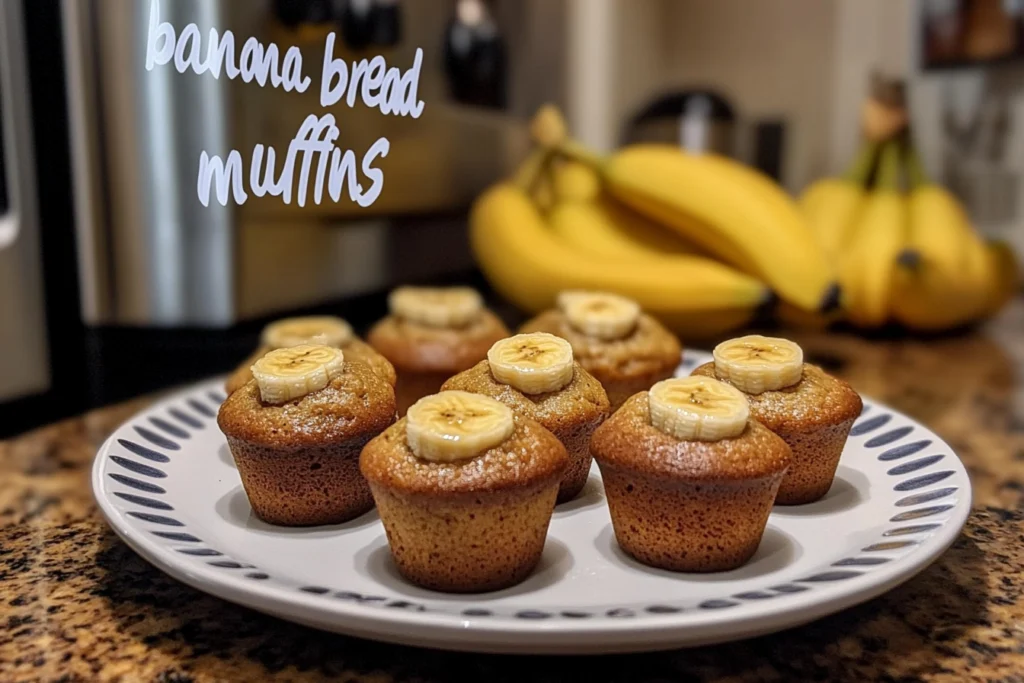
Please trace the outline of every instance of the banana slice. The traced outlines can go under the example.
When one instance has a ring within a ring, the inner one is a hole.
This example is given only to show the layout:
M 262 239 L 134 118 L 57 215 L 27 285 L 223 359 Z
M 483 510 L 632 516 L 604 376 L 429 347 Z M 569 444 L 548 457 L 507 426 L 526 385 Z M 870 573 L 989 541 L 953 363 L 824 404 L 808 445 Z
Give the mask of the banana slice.
M 464 391 L 444 391 L 420 399 L 408 409 L 406 416 L 407 443 L 415 455 L 424 459 L 437 462 L 451 462 L 475 457 L 505 441 L 514 430 L 513 413 L 507 406 L 489 397 Z
M 557 303 L 570 325 L 584 334 L 604 340 L 614 340 L 626 337 L 635 329 L 641 310 L 637 303 L 627 298 L 610 293 L 570 290 L 559 293 Z
M 652 425 L 661 431 L 682 440 L 716 441 L 740 435 L 745 429 L 749 415 L 749 405 L 745 396 L 738 389 L 712 378 L 696 376 L 663 380 L 653 385 L 648 394 L 649 412 Z
M 466 287 L 436 288 L 410 287 L 406 286 L 397 288 L 391 292 L 388 302 L 391 313 L 400 318 L 416 323 L 432 327 L 461 327 L 473 321 L 484 307 L 480 294 L 476 290 Z
M 574 375 L 574 362 L 572 349 L 568 341 L 548 333 L 537 332 L 517 335 L 496 342 L 488 352 L 487 357 L 492 375 L 497 381 L 511 386 L 525 394 L 540 394 L 559 390 L 571 382 Z
M 306 344 L 327 346 L 341 348 L 355 337 L 351 326 L 341 318 L 330 316 L 308 316 L 283 319 L 267 325 L 262 332 L 261 339 L 262 345 L 276 349 L 285 348 Z
M 720 379 L 727 380 L 734 386 L 748 394 L 758 394 L 791 386 L 799 382 L 803 374 L 803 352 L 799 345 L 786 339 L 751 335 L 724 341 L 713 349 L 716 376 Z
M 339 349 L 321 345 L 300 345 L 271 351 L 255 362 L 250 369 L 257 382 L 263 402 L 279 405 L 299 398 L 322 389 L 341 373 L 344 361 L 343 352 Z

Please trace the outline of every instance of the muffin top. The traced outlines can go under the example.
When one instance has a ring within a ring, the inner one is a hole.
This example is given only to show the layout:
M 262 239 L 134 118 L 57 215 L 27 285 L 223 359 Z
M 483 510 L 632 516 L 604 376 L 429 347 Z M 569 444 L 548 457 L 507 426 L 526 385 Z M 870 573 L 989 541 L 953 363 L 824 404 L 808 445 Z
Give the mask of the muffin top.
M 389 384 L 394 386 L 396 382 L 396 372 L 394 366 L 382 355 L 361 339 L 354 338 L 342 347 L 347 358 L 358 361 L 362 361 L 368 365 Z
M 522 415 L 513 415 L 514 426 L 511 435 L 498 445 L 473 458 L 449 462 L 432 461 L 417 457 L 407 443 L 407 418 L 403 418 L 368 443 L 360 455 L 360 470 L 369 481 L 403 493 L 431 495 L 507 491 L 549 484 L 560 479 L 568 463 L 568 456 L 564 447 L 557 438 L 535 421 Z
M 358 338 L 353 338 L 342 346 L 346 358 L 363 361 L 368 365 L 393 387 L 396 382 L 396 371 L 389 361 L 367 344 Z M 225 391 L 229 394 L 244 386 L 252 378 L 251 365 L 260 358 L 273 349 L 273 347 L 261 345 L 232 372 L 225 384 Z
M 623 338 L 607 340 L 583 333 L 571 325 L 563 312 L 555 308 L 538 315 L 521 326 L 520 332 L 547 332 L 568 340 L 572 346 L 575 358 L 584 368 L 603 381 L 625 379 L 662 372 L 667 368 L 674 368 L 679 364 L 682 348 L 678 339 L 655 319 L 645 314 L 640 314 L 633 331 Z
M 855 419 L 862 411 L 862 400 L 849 384 L 824 372 L 820 367 L 804 363 L 802 380 L 792 386 L 747 396 L 752 416 L 773 431 L 799 431 L 811 426 L 835 424 Z M 713 361 L 697 367 L 691 374 L 709 377 L 717 377 Z M 719 378 L 722 382 L 731 383 L 726 380 Z
M 651 424 L 647 391 L 633 396 L 596 430 L 591 441 L 591 453 L 600 462 L 635 469 L 653 475 L 711 482 L 738 481 L 758 479 L 781 473 L 790 464 L 791 451 L 782 439 L 755 420 L 748 420 L 746 428 L 739 436 L 713 441 L 681 440 L 658 429 Z
M 440 327 L 427 325 L 394 315 L 390 315 L 379 321 L 368 333 L 368 343 L 399 369 L 421 372 L 446 372 L 453 373 L 465 370 L 486 356 L 487 351 L 494 342 L 507 336 L 509 332 L 500 319 L 488 310 L 484 309 L 479 311 L 471 321 L 459 327 Z
M 340 373 L 322 389 L 281 405 L 272 405 L 262 401 L 258 382 L 254 379 L 227 397 L 218 414 L 218 425 L 226 435 L 260 445 L 283 449 L 293 449 L 337 443 L 380 431 L 394 421 L 396 408 L 394 391 L 391 385 L 364 362 L 346 357 Z
M 600 382 L 581 367 L 578 362 L 573 362 L 573 378 L 560 390 L 538 394 L 526 394 L 511 386 L 497 381 L 492 374 L 489 362 L 485 360 L 447 380 L 441 390 L 462 390 L 485 395 L 500 401 L 518 413 L 535 420 L 548 429 L 555 431 L 562 427 L 597 418 L 609 411 L 610 405 L 606 394 Z

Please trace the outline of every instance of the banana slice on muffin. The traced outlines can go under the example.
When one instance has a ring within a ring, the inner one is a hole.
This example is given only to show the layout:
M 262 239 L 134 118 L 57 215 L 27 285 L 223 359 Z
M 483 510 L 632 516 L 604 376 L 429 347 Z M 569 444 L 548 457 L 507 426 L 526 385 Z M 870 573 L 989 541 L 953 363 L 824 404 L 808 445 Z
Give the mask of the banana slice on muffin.
M 323 346 L 301 345 L 272 351 L 255 362 L 251 369 L 258 386 L 261 398 L 266 403 L 278 405 L 300 398 L 327 386 L 331 380 L 340 375 L 344 364 L 344 353 L 339 349 Z
M 574 360 L 571 345 L 565 340 L 547 333 L 519 334 L 497 342 L 487 352 L 487 358 L 492 374 L 497 381 L 514 387 L 525 394 L 536 395 L 560 390 L 572 381 L 574 373 Z
M 321 345 L 344 350 L 350 359 L 365 362 L 394 387 L 396 379 L 395 370 L 387 360 L 356 336 L 348 322 L 335 316 L 306 316 L 282 319 L 269 324 L 263 329 L 258 349 L 230 375 L 225 385 L 225 390 L 229 395 L 254 378 L 251 369 L 255 362 L 272 350 L 305 345 Z
M 365 446 L 360 458 L 361 471 L 369 483 L 397 568 L 409 581 L 429 589 L 448 592 L 480 592 L 496 590 L 517 584 L 529 575 L 541 557 L 560 482 L 569 460 L 563 445 L 541 425 L 489 397 L 460 391 L 444 391 L 418 400 L 399 421 Z
M 682 348 L 677 338 L 653 318 L 643 313 L 639 305 L 631 299 L 613 293 L 578 290 L 566 290 L 558 295 L 556 308 L 542 313 L 521 326 L 520 333 L 545 332 L 565 338 L 572 346 L 575 360 L 603 384 L 613 411 L 635 393 L 649 389 L 656 382 L 672 376 L 679 364 Z
M 584 334 L 607 341 L 621 339 L 632 333 L 636 326 L 641 313 L 640 305 L 627 298 L 607 293 L 599 293 L 576 290 L 569 290 L 560 293 L 557 300 L 558 306 L 565 315 L 570 325 Z
M 803 377 L 803 350 L 795 343 L 787 339 L 765 337 L 760 335 L 749 335 L 723 342 L 716 346 L 713 352 L 716 376 L 730 383 L 744 393 L 755 395 L 796 385 Z
M 744 431 L 749 417 L 749 406 L 746 399 L 739 390 L 719 382 L 693 377 L 682 379 L 661 381 L 652 387 L 648 395 L 651 421 L 655 427 L 677 438 L 687 440 L 713 441 L 736 437 Z
M 471 458 L 505 441 L 514 429 L 513 412 L 505 405 L 486 397 L 461 391 L 447 391 L 419 401 L 407 411 L 407 440 L 410 448 L 417 457 L 436 462 L 448 462 Z
M 486 395 L 508 405 L 511 409 L 537 421 L 561 440 L 569 454 L 570 465 L 558 495 L 559 503 L 574 499 L 583 488 L 588 478 L 592 460 L 588 444 L 594 431 L 610 412 L 607 396 L 601 384 L 575 361 L 572 346 L 563 338 L 547 333 L 539 332 L 513 336 L 496 342 L 487 353 L 487 359 L 447 380 L 441 390 L 460 390 Z
M 816 366 L 805 363 L 802 348 L 788 339 L 750 335 L 722 342 L 713 351 L 714 361 L 694 370 L 693 375 L 716 378 L 733 386 L 747 395 L 753 417 L 784 439 L 793 451 L 793 462 L 780 488 L 776 502 L 785 505 L 810 503 L 823 497 L 830 488 L 851 427 L 862 411 L 862 399 L 848 384 L 829 375 Z
M 791 458 L 790 449 L 782 439 L 750 417 L 745 396 L 737 390 L 712 378 L 695 377 L 663 380 L 646 392 L 636 394 L 595 431 L 590 446 L 601 473 L 617 542 L 623 550 L 643 564 L 674 571 L 697 572 L 723 571 L 741 566 L 757 551 L 776 495 Z
M 443 328 L 456 328 L 465 326 L 474 320 L 480 313 L 483 308 L 483 301 L 477 290 L 467 287 L 433 288 L 404 286 L 395 289 L 390 294 L 388 300 L 390 311 L 397 317 L 430 327 Z

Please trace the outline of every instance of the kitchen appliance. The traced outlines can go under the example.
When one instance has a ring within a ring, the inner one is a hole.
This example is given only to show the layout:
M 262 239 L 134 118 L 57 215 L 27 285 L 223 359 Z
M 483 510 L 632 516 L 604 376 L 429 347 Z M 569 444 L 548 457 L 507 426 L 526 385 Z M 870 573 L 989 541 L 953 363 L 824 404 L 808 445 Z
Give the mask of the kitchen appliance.
M 402 280 L 428 278 L 472 267 L 464 229 L 465 209 L 481 189 L 514 166 L 528 146 L 524 120 L 513 118 L 509 111 L 531 111 L 548 97 L 541 86 L 509 82 L 507 96 L 482 107 L 457 101 L 449 93 L 460 92 L 444 59 L 448 27 L 458 6 L 446 1 L 349 0 L 345 2 L 306 0 L 239 2 L 228 0 L 163 0 L 158 16 L 179 31 L 193 21 L 204 40 L 211 29 L 233 32 L 238 48 L 250 35 L 281 50 L 297 46 L 312 84 L 303 94 L 161 66 L 146 70 L 147 32 L 154 4 L 149 0 L 63 0 L 62 7 L 83 317 L 91 325 L 219 327 L 384 288 Z M 363 208 L 347 199 L 298 206 L 271 196 L 253 197 L 241 205 L 202 205 L 197 199 L 197 161 L 202 150 L 225 156 L 233 148 L 247 156 L 257 143 L 285 151 L 306 115 L 335 114 L 340 132 L 336 147 L 362 155 L 378 137 L 388 137 L 391 152 L 379 162 L 385 178 L 384 191 L 372 206 Z M 426 103 L 421 117 L 388 116 L 360 104 L 320 107 L 319 94 L 326 35 L 337 34 L 333 56 L 350 62 L 382 54 L 390 67 L 410 68 L 417 48 L 424 50 L 418 96 Z M 528 24 L 535 3 L 503 2 L 493 7 L 495 24 L 514 31 Z
M 560 78 L 536 78 L 538 62 L 557 75 L 563 67 L 564 14 L 546 0 L 487 2 L 488 22 L 517 45 L 529 35 L 545 47 L 507 51 L 496 78 L 505 94 L 483 105 L 454 98 L 456 74 L 444 66 L 446 31 L 456 16 L 457 3 L 443 0 L 0 0 L 0 438 L 83 410 L 221 372 L 251 352 L 263 323 L 276 316 L 312 312 L 340 314 L 362 328 L 382 313 L 386 289 L 400 282 L 483 282 L 475 278 L 466 229 L 467 209 L 477 192 L 516 165 L 528 149 L 527 118 L 543 102 L 565 103 Z M 380 136 L 390 139 L 390 152 L 379 164 L 385 175 L 384 191 L 373 205 L 364 208 L 348 200 L 289 206 L 276 197 L 254 197 L 242 205 L 200 204 L 197 192 L 198 159 L 203 150 L 226 157 L 233 148 L 249 156 L 257 143 L 285 150 L 306 115 L 335 114 L 340 133 L 336 146 L 362 155 Z M 159 18 L 179 32 L 193 22 L 205 41 L 210 29 L 234 32 L 237 58 L 247 38 L 299 50 L 312 85 L 304 94 L 170 68 L 146 69 L 150 9 L 159 4 Z M 391 65 L 408 70 L 418 47 L 423 50 L 418 96 L 427 104 L 420 118 L 384 115 L 359 103 L 320 107 L 319 85 L 327 35 L 336 35 L 334 55 L 351 63 L 380 54 Z M 473 73 L 473 54 L 463 55 L 462 67 Z
M 51 384 L 45 315 L 39 221 L 35 177 L 32 120 L 28 98 L 18 95 L 28 91 L 24 25 L 20 2 L 0 2 L 0 402 L 23 396 L 45 392 Z

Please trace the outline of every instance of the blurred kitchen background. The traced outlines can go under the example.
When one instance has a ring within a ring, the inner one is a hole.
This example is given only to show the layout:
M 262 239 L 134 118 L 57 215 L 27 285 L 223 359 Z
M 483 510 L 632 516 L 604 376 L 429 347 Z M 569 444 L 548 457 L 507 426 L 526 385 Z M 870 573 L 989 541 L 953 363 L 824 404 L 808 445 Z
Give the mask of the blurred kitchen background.
M 225 371 L 252 349 L 260 327 L 271 318 L 293 312 L 332 311 L 363 327 L 384 312 L 383 293 L 396 282 L 470 282 L 484 287 L 465 238 L 467 209 L 479 191 L 514 168 L 528 150 L 527 122 L 539 105 L 551 101 L 563 108 L 575 137 L 603 151 L 629 141 L 656 140 L 722 152 L 763 170 L 795 195 L 815 179 L 841 173 L 860 145 L 860 112 L 873 72 L 904 80 L 915 140 L 928 172 L 960 197 L 980 233 L 1024 248 L 1024 0 L 316 0 L 162 0 L 161 15 L 179 30 L 193 20 L 205 35 L 211 26 L 282 46 L 299 45 L 314 85 L 304 95 L 144 66 L 150 0 L 1 0 L 0 16 L 0 437 L 91 407 Z M 332 30 L 340 35 L 336 56 L 385 55 L 391 64 L 407 67 L 417 46 L 425 52 L 419 95 L 427 104 L 421 119 L 386 117 L 361 107 L 339 109 L 340 147 L 364 150 L 381 134 L 392 140 L 383 195 L 368 211 L 348 202 L 300 208 L 253 197 L 242 207 L 199 206 L 194 177 L 200 149 L 249 151 L 258 142 L 284 149 L 307 114 L 321 111 L 317 99 L 324 38 Z

